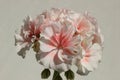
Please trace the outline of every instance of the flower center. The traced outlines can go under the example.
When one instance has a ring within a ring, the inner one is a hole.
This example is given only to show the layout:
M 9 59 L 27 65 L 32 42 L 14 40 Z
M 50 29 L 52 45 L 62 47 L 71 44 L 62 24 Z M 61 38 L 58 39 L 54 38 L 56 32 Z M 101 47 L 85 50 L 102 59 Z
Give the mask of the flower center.
M 63 47 L 60 43 L 57 48 L 60 49 L 64 48 Z

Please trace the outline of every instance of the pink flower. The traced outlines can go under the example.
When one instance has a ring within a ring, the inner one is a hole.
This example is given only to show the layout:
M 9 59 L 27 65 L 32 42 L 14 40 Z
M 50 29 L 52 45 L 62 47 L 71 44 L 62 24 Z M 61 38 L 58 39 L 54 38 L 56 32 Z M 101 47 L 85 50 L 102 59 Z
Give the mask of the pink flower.
M 49 24 L 44 27 L 46 27 L 42 33 L 41 31 L 41 37 L 42 37 L 40 41 L 41 46 L 40 47 L 40 51 L 39 56 L 40 54 L 40 60 L 38 60 L 39 62 L 47 68 L 51 68 L 55 70 L 60 72 L 65 71 L 66 71 L 71 68 L 70 67 L 72 63 L 72 58 L 73 60 L 74 56 L 78 55 L 80 52 L 80 45 L 79 47 L 80 41 L 80 36 L 74 36 L 75 30 L 76 29 L 72 26 L 64 26 L 59 23 L 55 22 L 51 22 L 53 23 L 47 23 Z
M 80 35 L 81 37 L 81 45 L 80 43 L 82 50 L 82 55 L 79 59 L 77 56 L 76 61 L 75 65 L 76 64 L 78 68 L 78 71 L 77 72 L 82 75 L 85 74 L 83 75 L 87 74 L 92 71 L 96 69 L 101 60 L 102 51 L 103 47 L 103 38 L 101 34 L 98 25 L 97 27 L 97 23 L 94 17 L 92 17 L 87 13 L 86 12 L 78 23 L 77 27 L 76 25 L 77 31 L 77 35 Z
M 28 17 L 24 20 L 24 24 L 21 28 L 20 32 L 18 32 L 20 33 L 16 32 L 15 37 L 15 44 L 17 48 L 18 55 L 22 56 L 24 58 L 26 54 L 26 50 L 30 50 L 29 49 L 34 41 L 37 40 L 39 40 L 40 34 L 40 26 L 38 25 L 37 24 L 35 21 L 30 19 L 30 17 Z
M 21 28 L 20 33 L 16 33 L 15 36 L 15 45 L 17 46 L 18 54 L 24 58 L 26 54 L 26 51 L 30 49 L 31 45 L 34 45 L 35 48 L 37 44 L 40 47 L 37 47 L 38 51 L 36 54 L 36 58 L 38 62 L 47 68 L 49 68 L 55 70 L 59 72 L 67 71 L 67 70 L 71 69 L 71 65 L 76 65 L 78 69 L 77 72 L 78 74 L 85 75 L 92 71 L 96 69 L 101 60 L 101 58 L 103 47 L 103 38 L 97 23 L 96 19 L 88 14 L 88 12 L 87 12 L 84 14 L 80 14 L 75 12 L 71 10 L 63 9 L 52 8 L 51 10 L 46 11 L 39 15 L 33 20 L 31 20 L 28 16 L 25 21 L 24 19 L 24 24 Z
M 100 45 L 96 43 L 94 44 L 89 48 L 87 50 L 83 50 L 82 53 L 83 57 L 80 59 L 81 58 L 76 58 L 76 65 L 78 68 L 77 73 L 81 75 L 86 75 L 90 72 L 95 70 L 100 62 L 101 62 L 102 49 Z

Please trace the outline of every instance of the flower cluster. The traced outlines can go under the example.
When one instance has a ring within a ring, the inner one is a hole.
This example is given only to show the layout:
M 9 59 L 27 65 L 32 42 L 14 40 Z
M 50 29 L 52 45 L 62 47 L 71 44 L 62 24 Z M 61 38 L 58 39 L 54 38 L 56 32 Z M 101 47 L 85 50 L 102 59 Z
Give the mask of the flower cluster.
M 65 72 L 66 72 L 66 75 L 70 73 L 71 72 L 72 73 L 71 67 L 72 65 L 76 65 L 78 68 L 77 73 L 81 75 L 86 75 L 90 72 L 96 69 L 101 60 L 102 51 L 103 47 L 103 38 L 101 34 L 95 18 L 91 16 L 90 16 L 88 12 L 83 13 L 85 14 L 80 14 L 75 12 L 71 10 L 63 9 L 52 8 L 52 9 L 48 11 L 44 11 L 42 14 L 38 15 L 35 19 L 30 19 L 32 18 L 28 17 L 24 20 L 24 25 L 22 26 L 20 31 L 15 33 L 15 44 L 17 48 L 17 53 L 24 58 L 25 58 L 26 52 L 28 50 L 31 48 L 36 52 L 36 58 L 38 62 L 46 68 L 46 70 L 47 72 L 47 69 L 51 69 L 55 70 L 56 73 Z M 69 77 L 68 75 L 68 77 L 66 76 L 68 79 Z

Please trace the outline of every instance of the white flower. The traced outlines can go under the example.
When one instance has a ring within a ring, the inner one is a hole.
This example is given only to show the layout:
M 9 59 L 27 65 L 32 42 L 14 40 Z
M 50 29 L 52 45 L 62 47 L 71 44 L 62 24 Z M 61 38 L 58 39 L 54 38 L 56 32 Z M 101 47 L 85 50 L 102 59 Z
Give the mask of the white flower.
M 79 21 L 77 27 L 76 25 L 77 31 L 77 35 L 80 35 L 81 37 L 81 44 L 80 44 L 82 48 L 82 56 L 80 57 L 76 57 L 74 60 L 75 64 L 77 65 L 78 69 L 77 73 L 82 74 L 80 75 L 85 75 L 92 71 L 96 69 L 101 60 L 103 45 L 103 38 L 101 34 L 98 25 L 97 27 L 97 23 L 95 19 L 89 15 L 87 14 L 89 13 L 85 13 L 83 16 L 83 18 Z
M 83 49 L 83 54 L 82 52 L 83 56 L 82 59 L 77 58 L 76 60 L 76 64 L 78 68 L 77 73 L 82 75 L 86 75 L 90 72 L 95 70 L 100 62 L 101 61 L 102 49 L 100 45 L 96 43 L 94 44 L 90 47 L 90 48 L 85 51 Z
M 92 71 L 96 69 L 101 60 L 103 47 L 103 39 L 102 35 L 98 26 L 95 18 L 89 15 L 88 11 L 84 14 L 80 14 L 75 12 L 71 10 L 63 9 L 52 8 L 51 10 L 43 12 L 43 13 L 39 15 L 33 20 L 31 20 L 28 16 L 25 21 L 24 19 L 24 24 L 21 28 L 20 33 L 16 33 L 15 36 L 15 45 L 17 46 L 18 54 L 24 58 L 26 54 L 26 50 L 29 50 L 32 44 L 33 44 L 34 50 L 36 53 L 36 58 L 38 62 L 47 68 L 49 68 L 55 70 L 59 72 L 63 72 L 68 70 L 71 69 L 71 65 L 75 64 L 78 68 L 77 73 L 83 75 L 85 75 Z
M 39 40 L 40 34 L 40 29 L 41 31 L 40 26 L 37 26 L 37 23 L 34 21 L 29 18 L 31 17 L 27 17 L 24 21 L 24 24 L 21 28 L 20 32 L 16 32 L 15 37 L 15 45 L 17 48 L 18 55 L 23 56 L 21 57 L 25 58 L 26 52 L 26 50 L 29 50 L 32 44 L 35 40 Z
M 80 41 L 80 36 L 74 36 L 75 30 L 76 29 L 72 26 L 64 26 L 59 23 L 53 22 L 54 23 L 49 23 L 49 24 L 45 26 L 45 28 L 43 32 L 41 32 L 41 37 L 42 37 L 40 41 L 40 51 L 39 56 L 40 54 L 40 58 L 39 62 L 47 68 L 51 68 L 59 72 L 65 71 L 69 70 L 72 63 L 72 58 L 73 60 L 74 56 L 78 55 L 79 52 L 80 54 L 80 45 L 79 47 Z

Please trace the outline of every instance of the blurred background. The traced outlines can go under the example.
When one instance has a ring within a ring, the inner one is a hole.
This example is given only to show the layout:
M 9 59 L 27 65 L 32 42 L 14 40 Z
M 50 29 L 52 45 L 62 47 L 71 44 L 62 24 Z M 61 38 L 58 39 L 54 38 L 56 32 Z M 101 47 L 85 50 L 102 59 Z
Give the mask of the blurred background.
M 17 55 L 15 46 L 14 45 L 14 36 L 15 30 L 20 28 L 21 25 L 24 18 L 29 15 L 34 18 L 35 16 L 39 14 L 43 11 L 47 9 L 49 9 L 53 7 L 58 8 L 64 8 L 71 9 L 77 12 L 81 12 L 88 11 L 95 17 L 97 18 L 100 27 L 105 39 L 102 63 L 99 65 L 98 69 L 91 73 L 87 76 L 81 76 L 77 74 L 76 75 L 75 80 L 120 80 L 120 32 L 120 0 L 0 0 L 0 80 L 42 80 L 40 74 L 41 72 L 44 68 L 36 62 L 36 60 L 34 56 L 34 52 L 32 50 L 28 52 L 28 53 L 25 59 L 23 59 L 19 56 Z M 61 74 L 64 79 L 62 80 L 66 80 L 64 76 L 64 74 Z M 76 71 L 76 67 L 73 66 L 73 70 Z M 52 76 L 51 77 L 47 80 L 51 80 Z

